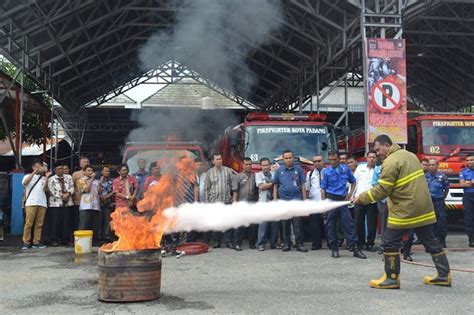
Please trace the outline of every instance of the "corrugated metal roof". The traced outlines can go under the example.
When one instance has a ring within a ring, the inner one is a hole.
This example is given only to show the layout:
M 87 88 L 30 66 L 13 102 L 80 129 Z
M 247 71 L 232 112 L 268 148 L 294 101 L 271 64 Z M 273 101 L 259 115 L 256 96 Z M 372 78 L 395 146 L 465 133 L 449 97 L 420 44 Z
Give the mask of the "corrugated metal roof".
M 206 86 L 191 78 L 186 78 L 177 83 L 165 87 L 155 93 L 143 101 L 142 102 L 142 106 L 154 106 L 167 107 L 171 106 L 176 107 L 202 107 L 203 103 L 209 102 L 217 108 L 242 109 L 242 107 L 228 98 L 218 93 Z

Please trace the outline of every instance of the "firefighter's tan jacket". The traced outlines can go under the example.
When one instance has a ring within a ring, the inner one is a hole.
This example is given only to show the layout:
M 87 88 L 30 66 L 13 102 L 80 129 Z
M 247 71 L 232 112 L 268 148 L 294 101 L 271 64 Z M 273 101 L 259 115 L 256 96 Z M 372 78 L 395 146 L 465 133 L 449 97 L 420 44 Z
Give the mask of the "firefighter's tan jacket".
M 387 227 L 395 229 L 405 229 L 418 227 L 428 225 L 436 222 L 436 217 L 424 173 L 416 156 L 412 153 L 400 148 L 397 144 L 393 144 L 389 150 L 387 158 L 383 161 L 381 173 L 378 183 L 367 191 L 359 195 L 360 203 L 367 204 L 381 200 L 388 197 L 388 222 Z

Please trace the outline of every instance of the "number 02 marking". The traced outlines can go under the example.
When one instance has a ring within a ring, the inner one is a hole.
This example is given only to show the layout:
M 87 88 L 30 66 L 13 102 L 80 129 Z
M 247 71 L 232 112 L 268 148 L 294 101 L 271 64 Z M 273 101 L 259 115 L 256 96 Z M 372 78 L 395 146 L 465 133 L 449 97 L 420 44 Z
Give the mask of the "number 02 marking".
M 430 153 L 435 154 L 439 154 L 440 152 L 440 147 L 438 146 L 431 146 L 430 149 Z

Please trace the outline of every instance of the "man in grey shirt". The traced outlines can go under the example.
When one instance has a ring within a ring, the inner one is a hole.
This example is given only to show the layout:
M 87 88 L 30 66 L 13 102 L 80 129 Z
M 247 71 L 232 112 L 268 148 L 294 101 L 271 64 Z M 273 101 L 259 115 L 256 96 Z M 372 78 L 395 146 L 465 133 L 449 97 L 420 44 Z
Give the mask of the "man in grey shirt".
M 252 173 L 252 161 L 249 157 L 245 157 L 243 161 L 243 171 L 235 176 L 234 176 L 232 185 L 233 195 L 233 202 L 256 202 L 258 199 L 258 191 L 255 182 L 255 174 Z M 241 244 L 244 237 L 245 227 L 242 226 L 234 230 L 234 247 L 236 251 L 241 251 Z M 258 225 L 253 224 L 248 227 L 248 233 L 249 247 L 254 250 L 257 236 L 257 231 Z
M 226 204 L 232 204 L 232 181 L 233 175 L 231 169 L 222 165 L 223 164 L 222 155 L 219 153 L 214 153 L 212 156 L 213 167 L 206 172 L 206 202 L 211 203 L 222 202 Z M 213 248 L 221 248 L 222 232 L 215 232 L 213 235 L 214 243 Z M 225 241 L 228 248 L 233 248 L 232 239 L 232 230 L 225 231 Z

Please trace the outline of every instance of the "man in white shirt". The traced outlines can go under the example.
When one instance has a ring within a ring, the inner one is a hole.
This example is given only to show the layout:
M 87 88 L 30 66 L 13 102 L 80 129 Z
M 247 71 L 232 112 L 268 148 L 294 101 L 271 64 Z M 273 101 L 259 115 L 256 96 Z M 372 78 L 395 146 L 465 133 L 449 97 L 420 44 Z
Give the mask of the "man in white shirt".
M 48 179 L 51 173 L 46 170 L 41 161 L 34 161 L 32 165 L 33 172 L 24 176 L 22 183 L 25 189 L 25 215 L 26 213 L 23 236 L 23 244 L 21 248 L 22 250 L 26 250 L 31 247 L 36 248 L 45 248 L 46 246 L 40 243 L 42 231 L 47 205 L 47 200 L 46 195 Z M 32 228 L 34 230 L 32 244 L 30 245 Z
M 356 225 L 356 234 L 358 235 L 359 245 L 361 247 L 365 245 L 368 251 L 374 251 L 374 244 L 377 226 L 377 216 L 378 212 L 377 203 L 372 203 L 367 205 L 356 205 L 355 208 L 354 214 Z M 376 158 L 376 151 L 371 151 L 367 153 L 367 164 L 360 164 L 357 168 L 354 174 L 356 181 L 355 197 L 358 197 L 362 193 L 368 190 L 372 187 L 372 180 L 374 175 L 374 171 Z M 365 224 L 367 217 L 367 239 L 365 234 L 366 229 Z
M 322 155 L 315 155 L 313 158 L 314 169 L 307 173 L 305 187 L 306 185 L 307 195 L 311 200 L 316 201 L 321 201 L 321 187 L 320 187 L 322 176 L 322 172 L 324 168 L 324 161 Z M 310 222 L 312 245 L 311 250 L 317 250 L 322 248 L 322 242 L 321 238 L 323 222 L 322 215 L 320 214 L 310 214 Z

